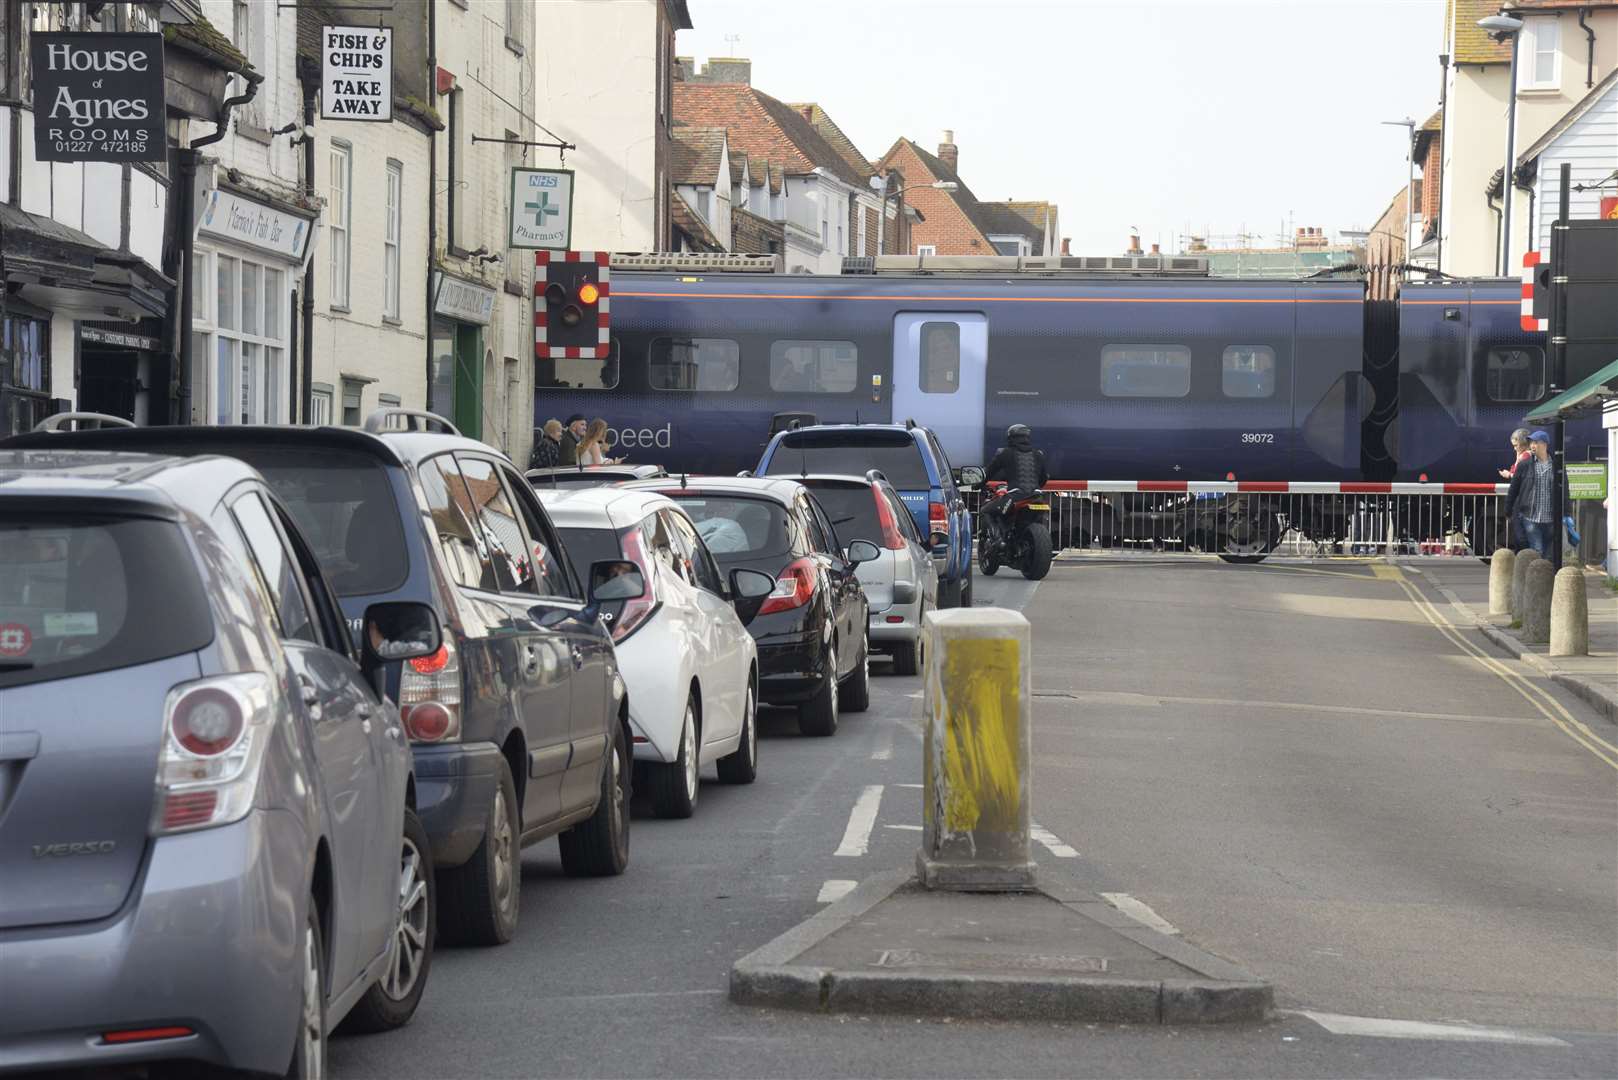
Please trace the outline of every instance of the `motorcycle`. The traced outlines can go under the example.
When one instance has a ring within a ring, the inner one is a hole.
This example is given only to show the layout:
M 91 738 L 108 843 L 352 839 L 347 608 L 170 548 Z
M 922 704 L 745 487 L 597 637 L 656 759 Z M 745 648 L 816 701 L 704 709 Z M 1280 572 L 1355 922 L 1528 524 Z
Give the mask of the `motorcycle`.
M 993 576 L 1001 566 L 1016 567 L 1028 580 L 1041 580 L 1048 574 L 1054 557 L 1050 523 L 1050 508 L 1040 493 L 1009 488 L 982 506 L 978 514 L 983 522 L 983 532 L 978 545 L 979 568 L 986 575 Z

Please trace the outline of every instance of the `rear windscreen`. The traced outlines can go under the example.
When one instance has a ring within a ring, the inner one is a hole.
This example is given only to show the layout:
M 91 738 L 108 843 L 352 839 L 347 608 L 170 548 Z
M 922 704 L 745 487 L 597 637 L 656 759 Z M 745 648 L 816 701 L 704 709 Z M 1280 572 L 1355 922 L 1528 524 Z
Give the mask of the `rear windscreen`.
M 604 528 L 580 528 L 558 527 L 557 531 L 566 550 L 567 558 L 577 580 L 587 587 L 591 580 L 590 569 L 593 563 L 600 561 L 615 561 L 623 559 L 617 534 L 613 530 Z
M 777 503 L 763 499 L 694 493 L 671 495 L 692 520 L 709 550 L 718 560 L 763 558 L 786 555 L 791 550 L 786 510 Z
M 213 620 L 191 552 L 176 524 L 145 519 L 36 516 L 25 511 L 0 526 L 0 688 L 85 675 L 155 661 L 204 648 L 213 639 Z M 39 715 L 30 721 L 49 725 L 51 718 Z
M 931 486 L 919 448 L 911 435 L 899 432 L 836 431 L 832 432 L 811 432 L 785 436 L 771 457 L 766 473 L 773 476 L 796 476 L 810 474 L 845 475 L 863 477 L 872 469 L 879 469 L 894 487 L 903 490 L 927 489 Z
M 878 518 L 874 492 L 867 486 L 809 479 L 801 482 L 807 487 L 831 520 L 839 541 L 844 548 L 854 540 L 863 539 L 882 546 L 883 534 Z

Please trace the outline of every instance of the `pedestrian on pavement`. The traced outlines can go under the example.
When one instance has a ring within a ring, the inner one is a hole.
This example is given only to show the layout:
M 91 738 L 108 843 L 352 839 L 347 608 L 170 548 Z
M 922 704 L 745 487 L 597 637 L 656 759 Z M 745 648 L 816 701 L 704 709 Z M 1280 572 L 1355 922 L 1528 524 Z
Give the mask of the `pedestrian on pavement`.
M 559 465 L 578 465 L 578 449 L 585 436 L 587 425 L 586 418 L 581 414 L 574 413 L 568 418 L 565 429 L 559 443 Z
M 535 433 L 534 443 L 529 462 L 529 469 L 556 467 L 560 461 L 562 425 L 557 419 L 553 418 L 546 421 L 542 428 Z
M 589 423 L 584 438 L 578 448 L 577 455 L 578 464 L 586 466 L 612 464 L 617 464 L 621 459 L 607 457 L 609 447 L 607 422 L 600 417 Z
M 1549 453 L 1550 436 L 1543 430 L 1535 430 L 1529 435 L 1531 454 L 1529 461 L 1520 464 L 1512 478 L 1505 509 L 1508 519 L 1519 519 L 1526 547 L 1531 547 L 1543 557 L 1550 558 L 1555 525 L 1555 468 Z
M 1511 434 L 1509 441 L 1513 451 L 1513 459 L 1509 468 L 1497 470 L 1499 476 L 1508 481 L 1512 479 L 1521 464 L 1532 457 L 1530 446 L 1530 431 L 1526 428 L 1518 428 Z M 1507 514 L 1507 547 L 1514 552 L 1522 549 L 1525 544 L 1519 516 Z

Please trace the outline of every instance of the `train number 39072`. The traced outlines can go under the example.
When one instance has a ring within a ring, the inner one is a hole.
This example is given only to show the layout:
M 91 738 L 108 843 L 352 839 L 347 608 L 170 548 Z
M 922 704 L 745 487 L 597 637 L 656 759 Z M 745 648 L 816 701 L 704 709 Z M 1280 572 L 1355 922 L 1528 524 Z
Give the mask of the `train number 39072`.
M 1241 442 L 1245 444 L 1273 444 L 1275 440 L 1274 433 L 1243 433 L 1241 436 Z

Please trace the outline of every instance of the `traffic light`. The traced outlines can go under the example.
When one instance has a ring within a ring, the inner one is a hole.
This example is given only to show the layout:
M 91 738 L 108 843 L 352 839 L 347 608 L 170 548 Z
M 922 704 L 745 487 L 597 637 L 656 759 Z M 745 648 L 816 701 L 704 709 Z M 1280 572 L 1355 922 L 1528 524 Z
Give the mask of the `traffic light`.
M 536 262 L 534 309 L 536 358 L 607 358 L 610 352 L 610 283 L 609 252 L 562 252 L 538 251 L 535 256 Z

